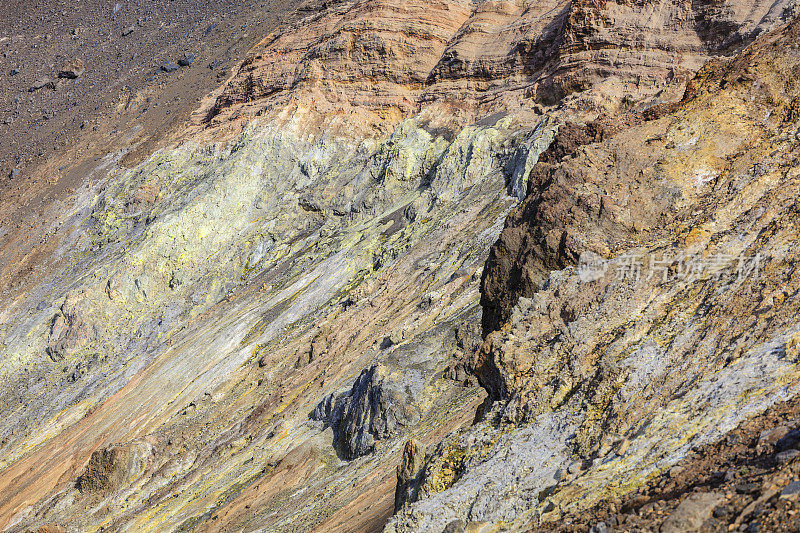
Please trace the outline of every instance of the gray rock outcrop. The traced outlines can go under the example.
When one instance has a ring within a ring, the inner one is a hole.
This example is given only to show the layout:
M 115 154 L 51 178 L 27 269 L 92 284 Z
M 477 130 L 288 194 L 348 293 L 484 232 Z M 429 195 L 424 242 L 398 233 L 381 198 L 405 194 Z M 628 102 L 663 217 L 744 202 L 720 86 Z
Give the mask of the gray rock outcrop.
M 377 441 L 396 435 L 401 429 L 412 425 L 419 419 L 420 413 L 414 402 L 413 384 L 401 377 L 398 379 L 393 376 L 388 368 L 382 365 L 375 365 L 363 371 L 356 380 L 350 391 L 340 394 L 331 394 L 321 401 L 311 415 L 312 420 L 321 421 L 332 428 L 334 433 L 334 446 L 342 458 L 350 460 L 371 453 Z

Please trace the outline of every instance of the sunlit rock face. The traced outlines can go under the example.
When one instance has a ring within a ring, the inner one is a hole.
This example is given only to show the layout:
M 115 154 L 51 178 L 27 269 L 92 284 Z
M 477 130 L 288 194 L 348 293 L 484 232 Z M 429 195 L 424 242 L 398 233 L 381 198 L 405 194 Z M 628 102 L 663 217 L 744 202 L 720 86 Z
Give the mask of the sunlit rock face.
M 555 153 L 571 145 L 572 154 L 545 164 L 532 174 L 526 199 L 511 214 L 485 268 L 483 296 L 500 326 L 490 332 L 473 360 L 474 370 L 494 401 L 481 423 L 448 436 L 428 458 L 417 480 L 418 502 L 406 505 L 390 522 L 387 531 L 437 530 L 456 520 L 509 525 L 523 530 L 537 525 L 556 528 L 566 516 L 580 524 L 580 512 L 601 500 L 614 501 L 685 458 L 700 445 L 717 440 L 746 419 L 798 393 L 798 375 L 795 345 L 798 330 L 796 223 L 800 124 L 795 109 L 800 87 L 792 79 L 799 66 L 795 43 L 800 24 L 796 21 L 759 40 L 732 60 L 711 62 L 698 73 L 682 102 L 666 115 L 616 129 L 612 134 L 570 144 L 563 128 L 549 150 Z M 510 272 L 526 272 L 526 283 L 507 283 Z
M 39 481 L 5 494 L 9 508 L 25 498 L 46 496 L 57 478 L 64 479 L 55 496 L 25 516 L 58 518 L 65 508 L 71 509 L 69 519 L 91 526 L 109 518 L 109 512 L 85 515 L 80 484 L 74 486 L 94 448 L 146 438 L 157 450 L 133 497 L 141 505 L 161 493 L 168 505 L 153 521 L 169 515 L 176 527 L 194 516 L 167 510 L 186 505 L 200 465 L 221 477 L 216 488 L 203 488 L 204 501 L 224 500 L 231 484 L 266 475 L 263 468 L 309 438 L 333 453 L 333 440 L 308 423 L 307 414 L 331 391 L 358 386 L 351 377 L 379 362 L 402 383 L 414 382 L 404 423 L 380 424 L 381 412 L 364 420 L 344 412 L 342 422 L 371 443 L 345 445 L 347 460 L 371 452 L 368 462 L 383 462 L 398 450 L 402 433 L 421 431 L 429 417 L 428 431 L 461 423 L 462 411 L 447 406 L 478 404 L 483 393 L 478 386 L 465 387 L 441 376 L 456 350 L 456 329 L 462 320 L 479 321 L 478 284 L 485 256 L 514 200 L 506 191 L 515 166 L 545 149 L 553 133 L 543 117 L 534 127 L 507 119 L 462 129 L 449 140 L 428 131 L 412 117 L 384 139 L 310 138 L 290 125 L 253 124 L 232 141 L 218 145 L 190 143 L 158 153 L 140 167 L 115 173 L 82 210 L 69 251 L 75 264 L 63 279 L 44 279 L 33 297 L 19 301 L 16 316 L 28 319 L 7 325 L 5 375 L 4 402 L 14 407 L 3 420 L 6 456 L 2 475 L 11 476 L 39 455 L 59 458 L 58 470 L 39 473 Z M 334 455 L 321 454 L 308 473 L 341 476 L 340 468 L 351 469 Z M 163 477 L 157 473 L 178 454 L 198 455 L 182 475 Z M 110 511 L 119 524 L 144 520 L 140 512 Z M 386 380 L 367 386 L 366 395 L 385 390 Z M 378 401 L 394 410 L 394 395 Z M 396 340 L 388 347 L 383 339 L 394 331 Z M 269 429 L 280 422 L 281 434 Z
M 418 376 L 413 373 L 405 373 L 403 381 L 395 381 L 383 367 L 376 365 L 365 370 L 360 374 L 349 391 L 339 395 L 332 394 L 324 399 L 315 409 L 310 418 L 324 423 L 333 428 L 334 438 L 334 446 L 343 457 L 351 459 L 373 452 L 377 441 L 395 436 L 404 427 L 416 425 L 420 418 L 415 406 L 418 392 L 422 383 Z
M 713 245 L 714 254 L 755 253 L 754 245 L 783 251 L 793 229 L 778 224 L 789 208 L 791 155 L 773 156 L 764 172 L 745 173 L 761 155 L 795 144 L 791 78 L 792 54 L 764 63 L 757 51 L 705 67 L 679 106 L 686 83 L 712 54 L 731 54 L 789 14 L 790 3 L 675 4 L 380 1 L 300 5 L 297 21 L 264 38 L 195 113 L 180 135 L 131 169 L 119 165 L 120 152 L 94 163 L 83 187 L 60 200 L 49 214 L 58 245 L 28 287 L 6 290 L 0 306 L 0 403 L 0 526 L 15 532 L 54 523 L 75 531 L 255 530 L 296 531 L 442 530 L 452 519 L 524 526 L 546 511 L 589 504 L 613 478 L 622 487 L 678 459 L 688 444 L 680 438 L 696 420 L 691 439 L 708 440 L 792 391 L 794 365 L 780 353 L 791 330 L 792 294 L 775 292 L 793 274 L 776 266 L 723 291 L 709 281 L 615 279 L 613 263 L 623 252 L 672 253 Z M 612 461 L 602 447 L 648 426 L 623 459 Z M 574 267 L 586 251 L 612 263 L 592 281 Z M 563 474 L 576 457 L 598 463 L 579 484 Z M 755 294 L 772 297 L 771 314 L 748 312 Z M 732 73 L 736 61 L 759 65 L 744 83 Z M 577 130 L 591 132 L 572 144 L 566 135 Z

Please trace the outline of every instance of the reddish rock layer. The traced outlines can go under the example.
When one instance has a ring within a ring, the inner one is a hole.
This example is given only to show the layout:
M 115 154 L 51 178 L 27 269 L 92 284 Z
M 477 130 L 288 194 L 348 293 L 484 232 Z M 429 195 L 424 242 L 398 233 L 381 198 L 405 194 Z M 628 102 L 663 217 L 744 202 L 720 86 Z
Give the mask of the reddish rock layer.
M 315 129 L 336 130 L 336 124 L 382 130 L 404 116 L 420 111 L 424 104 L 443 104 L 453 117 L 478 118 L 483 114 L 534 106 L 536 102 L 553 105 L 571 94 L 596 89 L 570 108 L 593 112 L 618 109 L 620 104 L 636 102 L 641 106 L 680 98 L 684 84 L 710 56 L 734 52 L 790 12 L 785 3 L 773 4 L 757 1 L 700 2 L 548 1 L 429 2 L 372 0 L 367 2 L 335 4 L 306 18 L 301 24 L 274 34 L 262 41 L 221 91 L 195 117 L 219 126 L 237 117 L 289 110 L 295 114 L 312 108 L 326 118 L 309 121 Z

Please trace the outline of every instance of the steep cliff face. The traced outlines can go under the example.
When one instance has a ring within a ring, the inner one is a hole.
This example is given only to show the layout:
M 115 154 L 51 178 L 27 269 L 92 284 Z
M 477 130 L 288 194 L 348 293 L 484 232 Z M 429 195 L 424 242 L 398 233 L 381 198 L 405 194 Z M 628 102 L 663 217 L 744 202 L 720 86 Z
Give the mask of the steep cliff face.
M 335 500 L 319 498 L 348 469 L 354 481 L 373 469 L 386 504 L 364 520 L 378 520 L 390 509 L 394 478 L 390 459 L 402 444 L 395 432 L 369 429 L 395 408 L 368 395 L 356 400 L 373 414 L 368 421 L 345 410 L 339 423 L 358 435 L 372 435 L 385 446 L 362 463 L 341 464 L 332 447 L 338 438 L 309 423 L 308 415 L 326 395 L 351 388 L 360 371 L 378 362 L 413 385 L 416 417 L 428 416 L 428 431 L 443 431 L 462 422 L 462 408 L 480 401 L 481 388 L 463 387 L 441 376 L 457 346 L 455 331 L 461 320 L 477 321 L 478 272 L 512 202 L 505 192 L 509 164 L 531 149 L 543 150 L 546 127 L 532 129 L 506 121 L 464 129 L 450 141 L 429 133 L 412 118 L 385 140 L 305 139 L 286 126 L 252 125 L 232 142 L 221 147 L 190 144 L 158 153 L 141 167 L 116 174 L 78 220 L 73 267 L 60 279 L 44 281 L 32 298 L 18 302 L 13 314 L 26 320 L 6 324 L 7 351 L 17 356 L 5 361 L 3 402 L 17 407 L 5 416 L 3 487 L 3 505 L 12 520 L 61 520 L 88 529 L 112 519 L 116 527 L 185 527 L 211 510 L 230 505 L 228 520 L 256 520 L 248 509 L 257 504 L 261 514 L 279 513 L 267 522 L 277 529 L 303 523 L 312 528 L 354 497 L 343 490 Z M 123 497 L 129 507 L 112 506 L 92 515 L 74 483 L 95 448 L 142 440 L 158 450 L 149 469 L 131 488 L 108 495 L 112 503 Z M 286 493 L 319 482 L 311 501 L 324 508 L 284 506 L 282 498 L 264 501 L 258 478 L 277 476 L 269 466 L 294 449 L 306 472 L 275 491 Z M 142 511 L 156 504 L 163 507 L 150 516 Z M 23 502 L 41 499 L 37 507 L 19 507 Z M 13 483 L 21 475 L 32 479 L 26 484 Z M 50 420 L 53 430 L 42 430 L 42 420 Z
M 622 104 L 643 106 L 681 98 L 685 83 L 709 57 L 735 52 L 764 30 L 792 16 L 794 3 L 730 2 L 535 2 L 516 1 L 466 2 L 343 2 L 323 8 L 298 26 L 272 34 L 258 45 L 231 81 L 197 114 L 198 119 L 222 124 L 232 117 L 264 114 L 287 105 L 289 112 L 309 108 L 323 113 L 327 121 L 309 123 L 328 132 L 342 127 L 366 129 L 418 111 L 441 127 L 480 119 L 491 113 L 528 110 L 538 103 L 561 103 L 566 96 L 576 95 L 576 102 L 565 102 L 571 115 L 618 110 Z
M 255 530 L 378 531 L 441 530 L 453 520 L 484 521 L 491 528 L 528 526 L 545 512 L 581 510 L 676 462 L 690 444 L 710 441 L 795 390 L 794 302 L 792 257 L 796 111 L 796 24 L 739 49 L 792 14 L 792 3 L 604 3 L 496 1 L 389 2 L 306 3 L 248 53 L 226 82 L 204 99 L 176 140 L 125 169 L 116 153 L 88 163 L 83 186 L 54 200 L 40 224 L 48 246 L 0 231 L 3 257 L 38 267 L 25 275 L 13 264 L 4 270 L 0 380 L 0 527 L 16 532 L 48 525 L 74 531 Z M 712 256 L 768 256 L 751 277 L 726 264 L 722 278 L 615 278 L 614 271 L 639 259 L 706 250 Z M 683 97 L 686 82 L 713 54 L 739 54 L 705 66 Z M 577 460 L 594 465 L 568 484 L 568 464 Z M 631 442 L 617 460 L 606 449 L 624 438 Z
M 691 452 L 733 430 L 739 422 L 798 392 L 795 340 L 798 334 L 796 262 L 799 128 L 796 42 L 800 25 L 797 21 L 763 38 L 731 60 L 710 62 L 697 74 L 679 107 L 665 116 L 604 135 L 588 135 L 571 146 L 573 152 L 533 174 L 527 199 L 511 214 L 486 270 L 486 288 L 507 287 L 513 291 L 484 292 L 485 299 L 499 298 L 493 309 L 511 308 L 500 329 L 489 334 L 474 361 L 474 370 L 495 401 L 482 424 L 449 436 L 425 464 L 419 486 L 420 499 L 391 520 L 389 531 L 437 529 L 454 520 L 512 523 L 521 528 L 564 518 L 581 523 L 581 510 L 605 499 L 617 499 L 673 466 Z M 724 499 L 722 491 L 703 500 L 699 528 Z M 527 283 L 491 285 L 512 271 L 525 272 Z M 568 129 L 549 148 L 554 154 L 570 143 Z M 745 508 L 742 515 L 714 522 L 719 528 L 751 517 Z M 771 495 L 775 496 L 791 479 L 781 477 Z M 682 530 L 665 520 L 662 530 Z

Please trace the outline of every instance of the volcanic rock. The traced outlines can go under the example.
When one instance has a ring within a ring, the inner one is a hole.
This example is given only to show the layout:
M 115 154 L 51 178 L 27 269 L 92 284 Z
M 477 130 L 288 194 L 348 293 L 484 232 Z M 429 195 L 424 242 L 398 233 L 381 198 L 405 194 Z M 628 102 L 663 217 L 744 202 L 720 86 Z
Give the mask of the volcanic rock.
M 311 416 L 312 420 L 318 420 L 333 428 L 335 448 L 345 458 L 350 460 L 372 452 L 377 441 L 392 437 L 404 427 L 410 426 L 418 421 L 420 414 L 411 391 L 418 386 L 412 382 L 394 378 L 390 370 L 382 366 L 374 366 L 363 371 L 354 383 L 350 391 L 339 395 L 329 395 L 315 409 Z
M 169 73 L 177 71 L 179 67 L 177 64 L 172 61 L 169 61 L 163 64 L 160 67 L 163 72 Z
M 43 88 L 49 88 L 55 90 L 56 86 L 55 81 L 48 77 L 43 77 L 34 82 L 28 90 L 30 92 L 34 92 L 39 90 Z
M 76 79 L 83 75 L 85 71 L 85 67 L 83 61 L 79 59 L 74 59 L 64 64 L 61 68 L 58 74 L 59 78 Z
M 681 528 L 734 529 L 787 523 L 795 499 L 774 497 L 797 478 L 796 459 L 777 461 L 781 441 L 797 426 L 797 341 L 798 97 L 795 7 L 793 0 L 700 2 L 360 1 L 284 3 L 176 0 L 94 8 L 86 2 L 52 13 L 35 3 L 5 2 L 3 15 L 22 22 L 0 45 L 14 65 L 50 65 L 53 57 L 81 57 L 91 68 L 91 80 L 66 83 L 70 91 L 21 95 L 17 76 L 0 90 L 6 117 L 0 164 L 26 172 L 0 186 L 0 353 L 0 404 L 6 406 L 0 428 L 0 529 L 29 530 L 51 522 L 82 530 L 445 531 L 636 529 L 657 532 L 671 515 Z M 218 70 L 184 68 L 178 76 L 160 77 L 140 58 L 179 59 L 189 48 Z M 677 513 L 692 492 L 724 494 L 732 512 L 708 516 L 709 505 Z M 758 445 L 760 432 L 778 426 L 782 431 Z M 113 38 L 134 22 L 135 33 Z
M 78 478 L 77 487 L 82 493 L 113 492 L 141 475 L 146 463 L 152 454 L 152 449 L 144 443 L 134 443 L 129 445 L 112 446 L 98 450 L 93 453 L 83 474 Z
M 58 361 L 71 356 L 76 353 L 94 338 L 97 334 L 98 328 L 92 321 L 91 304 L 83 293 L 73 293 L 66 298 L 52 322 L 47 349 L 47 353 L 53 361 Z
M 195 57 L 193 53 L 189 53 L 187 52 L 182 58 L 178 60 L 178 65 L 184 67 L 189 66 L 194 63 Z
M 701 528 L 704 522 L 710 518 L 715 507 L 721 499 L 719 495 L 712 493 L 696 493 L 691 495 L 684 501 L 680 505 L 665 521 L 660 530 L 663 533 L 673 533 L 697 531 Z

